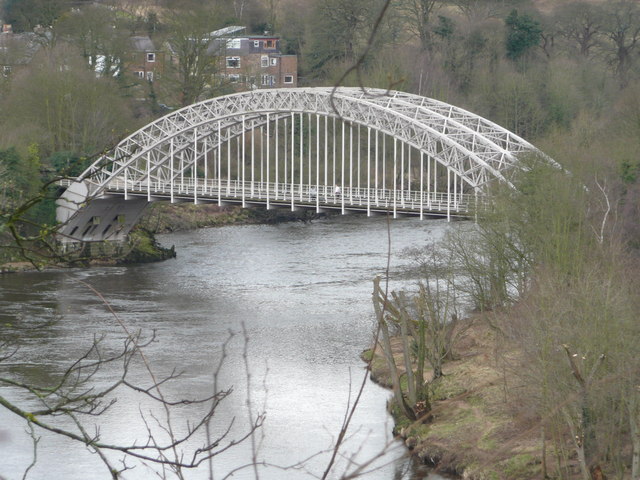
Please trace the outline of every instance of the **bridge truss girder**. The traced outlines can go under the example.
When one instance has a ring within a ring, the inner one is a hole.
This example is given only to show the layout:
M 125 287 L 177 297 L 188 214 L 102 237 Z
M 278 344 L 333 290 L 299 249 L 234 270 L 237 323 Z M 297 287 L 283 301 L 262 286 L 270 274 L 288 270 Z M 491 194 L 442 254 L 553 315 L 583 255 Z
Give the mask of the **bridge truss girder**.
M 344 177 L 344 161 L 345 125 L 349 125 L 349 142 L 353 141 L 353 126 L 357 127 L 358 142 L 361 128 L 365 129 L 369 142 L 373 131 L 375 136 L 376 189 L 378 185 L 378 134 L 393 139 L 394 173 L 396 177 L 396 142 L 400 144 L 404 164 L 405 147 L 419 153 L 421 170 L 423 154 L 433 165 L 434 172 L 437 163 L 446 169 L 446 188 L 450 193 L 453 176 L 454 191 L 460 185 L 477 195 L 483 193 L 488 185 L 496 181 L 511 185 L 512 174 L 519 169 L 518 156 L 531 151 L 544 157 L 535 147 L 507 130 L 477 115 L 443 102 L 401 92 L 358 88 L 293 88 L 258 90 L 209 99 L 186 107 L 162 117 L 132 134 L 91 165 L 77 181 L 86 187 L 69 191 L 86 191 L 86 198 L 78 201 L 77 194 L 70 194 L 60 221 L 65 221 L 76 214 L 84 200 L 102 196 L 114 180 L 123 180 L 125 200 L 128 186 L 171 183 L 173 202 L 173 183 L 191 174 L 195 185 L 201 164 L 206 169 L 211 157 L 217 155 L 218 177 L 222 177 L 222 152 L 224 144 L 228 155 L 234 138 L 245 162 L 245 136 L 259 131 L 262 142 L 264 131 L 284 120 L 285 129 L 290 118 L 291 136 L 291 173 L 294 169 L 294 126 L 299 125 L 300 162 L 303 156 L 303 130 L 308 127 L 309 184 L 311 184 L 312 117 L 316 119 L 316 134 L 319 138 L 324 127 L 325 143 L 328 130 L 327 122 L 330 118 L 335 142 L 336 122 L 342 122 L 343 172 Z M 240 181 L 240 160 L 238 160 L 234 181 Z M 358 176 L 361 168 L 371 170 L 370 159 L 366 159 L 367 165 L 358 165 Z M 319 159 L 320 139 L 316 138 L 316 153 Z M 227 168 L 227 181 L 231 181 L 231 163 Z M 302 164 L 300 163 L 300 188 L 302 192 Z M 242 182 L 246 181 L 242 165 Z M 304 127 L 303 116 L 309 117 Z M 409 171 L 409 191 L 411 187 L 411 175 Z M 324 160 L 328 157 L 325 144 Z M 394 182 L 393 189 L 401 189 Z M 320 119 L 325 118 L 322 129 Z M 370 154 L 373 146 L 367 145 Z M 358 153 L 357 161 L 363 163 Z M 401 171 L 402 183 L 405 174 Z
M 518 155 L 525 152 L 539 152 L 529 143 L 505 129 L 465 110 L 438 101 L 400 92 L 354 88 L 342 88 L 335 90 L 328 88 L 292 88 L 255 91 L 214 98 L 186 107 L 159 119 L 126 138 L 111 152 L 98 159 L 82 176 L 92 184 L 92 194 L 98 194 L 110 180 L 127 169 L 132 182 L 145 180 L 149 174 L 152 181 L 165 181 L 179 173 L 168 167 L 171 154 L 187 153 L 181 168 L 188 168 L 209 149 L 240 135 L 244 131 L 266 122 L 266 116 L 270 115 L 271 120 L 295 113 L 324 115 L 382 132 L 424 153 L 457 175 L 476 192 L 495 180 L 509 183 L 512 172 L 518 168 Z M 225 137 L 219 137 L 218 132 L 224 132 Z

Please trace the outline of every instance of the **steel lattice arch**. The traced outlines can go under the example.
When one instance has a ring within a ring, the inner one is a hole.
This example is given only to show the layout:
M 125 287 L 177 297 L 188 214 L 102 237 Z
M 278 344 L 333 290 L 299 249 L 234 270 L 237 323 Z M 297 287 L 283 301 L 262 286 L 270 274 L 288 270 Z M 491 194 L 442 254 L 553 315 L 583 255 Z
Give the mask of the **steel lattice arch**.
M 279 207 L 351 210 L 363 210 L 369 214 L 382 211 L 423 215 L 467 215 L 490 184 L 497 181 L 510 185 L 522 154 L 533 153 L 543 156 L 534 146 L 506 129 L 475 114 L 443 102 L 403 92 L 360 88 L 291 88 L 258 90 L 208 99 L 168 114 L 132 134 L 95 162 L 69 187 L 58 202 L 58 219 L 62 224 L 60 235 L 63 242 L 91 241 L 123 238 L 149 202 L 157 200 L 230 203 L 263 204 L 268 208 Z

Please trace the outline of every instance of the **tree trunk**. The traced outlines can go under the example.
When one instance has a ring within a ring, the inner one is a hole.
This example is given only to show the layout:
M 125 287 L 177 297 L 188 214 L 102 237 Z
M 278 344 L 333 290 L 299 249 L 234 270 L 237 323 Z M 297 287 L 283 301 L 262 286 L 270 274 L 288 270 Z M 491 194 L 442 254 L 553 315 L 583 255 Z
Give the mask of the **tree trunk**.
M 408 406 L 405 401 L 402 393 L 401 386 L 396 364 L 393 355 L 388 326 L 384 318 L 384 308 L 381 308 L 381 300 L 386 303 L 386 298 L 380 289 L 379 284 L 380 280 L 378 276 L 374 281 L 374 285 L 373 300 L 375 312 L 379 327 L 382 334 L 382 343 L 383 351 L 390 373 L 394 395 L 396 401 L 399 407 L 403 409 L 408 418 L 415 421 L 415 414 Z
M 567 421 L 572 431 L 572 435 L 584 480 L 591 480 L 591 475 L 588 468 L 588 464 L 594 461 L 595 445 L 595 434 L 592 416 L 592 413 L 589 407 L 589 391 L 596 373 L 605 358 L 604 354 L 599 357 L 592 367 L 591 371 L 587 377 L 574 360 L 574 356 L 567 345 L 563 345 L 569 361 L 573 375 L 579 386 L 580 402 L 577 406 L 578 410 L 577 432 L 572 422 L 571 416 L 566 414 Z
M 542 478 L 544 479 L 548 478 L 548 471 L 546 459 L 546 429 L 543 423 L 541 426 L 541 432 L 542 450 L 541 454 L 542 460 Z
M 577 430 L 574 420 L 568 411 L 563 408 L 563 412 L 568 428 L 569 426 L 570 433 L 579 465 L 581 474 L 581 480 L 591 480 L 591 475 L 587 466 L 584 445 L 584 436 L 581 432 Z M 583 424 L 582 413 L 580 413 L 580 417 L 577 422 L 579 426 Z
M 418 393 L 418 400 L 426 401 L 426 408 L 430 411 L 429 396 L 425 386 L 424 373 L 424 368 L 426 360 L 426 336 L 424 319 L 420 319 L 418 327 L 418 352 L 416 362 L 416 389 Z
M 640 416 L 636 408 L 634 408 L 635 402 L 632 401 L 628 406 L 629 410 L 629 417 L 632 446 L 632 459 L 631 480 L 640 480 Z
M 414 375 L 412 367 L 410 338 L 407 315 L 402 304 L 403 299 L 398 299 L 394 294 L 394 298 L 398 305 L 401 335 L 403 348 L 403 356 L 405 365 L 405 369 L 407 377 L 408 399 L 411 405 L 414 406 L 417 402 L 417 398 L 414 380 Z

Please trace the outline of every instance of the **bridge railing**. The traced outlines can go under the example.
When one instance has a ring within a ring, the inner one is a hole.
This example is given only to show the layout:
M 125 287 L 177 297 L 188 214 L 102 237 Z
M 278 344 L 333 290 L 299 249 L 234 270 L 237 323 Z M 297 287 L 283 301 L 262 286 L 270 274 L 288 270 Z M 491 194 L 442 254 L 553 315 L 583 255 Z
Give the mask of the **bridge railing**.
M 410 188 L 399 190 L 383 188 L 366 188 L 270 182 L 215 179 L 201 179 L 185 178 L 172 182 L 150 181 L 145 180 L 132 182 L 120 177 L 109 181 L 106 189 L 111 192 L 128 193 L 137 195 L 162 196 L 208 200 L 234 200 L 246 202 L 275 203 L 287 203 L 335 208 L 385 209 L 405 211 L 429 211 L 469 214 L 479 208 L 484 208 L 484 197 L 466 193 L 426 192 Z

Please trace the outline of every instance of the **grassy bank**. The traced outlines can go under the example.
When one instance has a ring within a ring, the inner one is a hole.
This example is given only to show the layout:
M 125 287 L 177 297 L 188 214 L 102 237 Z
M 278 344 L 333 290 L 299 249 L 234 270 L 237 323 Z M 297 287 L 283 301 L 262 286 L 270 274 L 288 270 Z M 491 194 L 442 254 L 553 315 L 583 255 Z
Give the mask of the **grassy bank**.
M 537 425 L 515 417 L 509 404 L 507 390 L 513 387 L 495 354 L 495 333 L 483 317 L 475 317 L 469 320 L 471 324 L 458 344 L 453 359 L 445 363 L 444 376 L 431 387 L 432 412 L 421 420 L 412 422 L 404 416 L 399 408 L 390 403 L 389 408 L 396 422 L 395 433 L 401 437 L 417 458 L 443 472 L 455 474 L 470 480 L 521 480 L 541 478 L 542 465 L 540 434 Z M 391 382 L 387 365 L 381 354 L 376 353 L 372 361 L 371 378 L 382 386 L 391 387 Z M 398 353 L 396 360 L 400 369 L 404 369 L 400 342 L 395 338 L 394 347 Z M 365 358 L 370 357 L 372 352 L 365 352 Z

